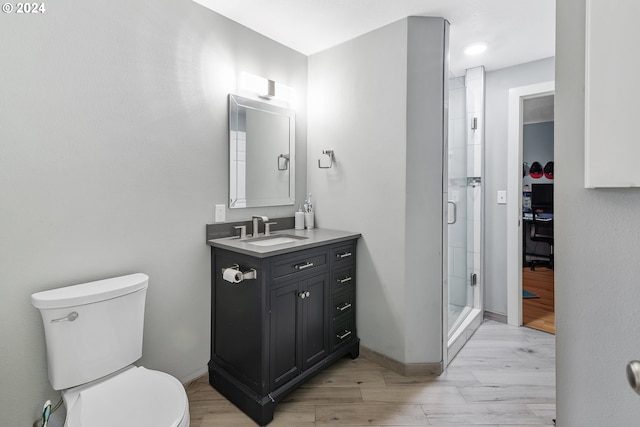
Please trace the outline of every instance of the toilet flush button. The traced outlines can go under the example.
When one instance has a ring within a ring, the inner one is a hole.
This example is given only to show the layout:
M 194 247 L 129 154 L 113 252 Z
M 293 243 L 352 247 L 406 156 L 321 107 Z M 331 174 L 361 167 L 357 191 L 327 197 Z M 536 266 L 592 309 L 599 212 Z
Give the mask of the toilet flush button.
M 79 316 L 79 315 L 75 310 L 68 315 L 64 317 L 56 319 L 52 319 L 51 322 L 51 323 L 55 323 L 69 321 L 75 321 Z

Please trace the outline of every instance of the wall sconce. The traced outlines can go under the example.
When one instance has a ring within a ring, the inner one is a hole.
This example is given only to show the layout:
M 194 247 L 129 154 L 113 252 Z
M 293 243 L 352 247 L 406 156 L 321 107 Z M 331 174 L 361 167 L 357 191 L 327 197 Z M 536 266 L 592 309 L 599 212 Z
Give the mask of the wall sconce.
M 265 78 L 245 72 L 241 73 L 241 88 L 247 91 L 255 93 L 261 98 L 269 100 L 274 98 L 286 101 L 291 101 L 293 97 L 293 89 L 287 86 Z

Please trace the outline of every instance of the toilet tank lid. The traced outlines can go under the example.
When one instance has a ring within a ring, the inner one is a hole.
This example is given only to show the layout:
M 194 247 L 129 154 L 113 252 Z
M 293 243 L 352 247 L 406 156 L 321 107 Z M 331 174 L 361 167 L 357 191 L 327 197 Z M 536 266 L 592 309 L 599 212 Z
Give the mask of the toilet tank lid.
M 128 275 L 106 279 L 35 293 L 31 295 L 31 301 L 33 306 L 39 309 L 51 309 L 69 307 L 83 305 L 111 299 L 135 292 L 144 289 L 148 286 L 148 275 L 141 273 L 136 273 Z

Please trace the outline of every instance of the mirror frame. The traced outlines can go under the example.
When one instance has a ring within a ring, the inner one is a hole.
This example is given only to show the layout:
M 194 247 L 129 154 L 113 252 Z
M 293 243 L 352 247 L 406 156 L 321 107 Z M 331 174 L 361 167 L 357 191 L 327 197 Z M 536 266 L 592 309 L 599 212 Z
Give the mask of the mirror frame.
M 229 202 L 230 209 L 271 206 L 294 205 L 295 201 L 295 113 L 289 109 L 233 94 L 229 94 L 228 102 L 229 122 Z M 239 199 L 238 194 L 237 181 L 232 178 L 238 175 L 237 161 L 232 151 L 238 128 L 239 113 L 243 110 L 254 110 L 285 117 L 289 119 L 289 153 L 283 153 L 275 159 L 268 159 L 274 163 L 274 170 L 284 170 L 285 164 L 289 174 L 289 194 L 278 197 L 269 197 L 253 200 Z M 236 187 L 232 186 L 232 182 L 236 182 Z

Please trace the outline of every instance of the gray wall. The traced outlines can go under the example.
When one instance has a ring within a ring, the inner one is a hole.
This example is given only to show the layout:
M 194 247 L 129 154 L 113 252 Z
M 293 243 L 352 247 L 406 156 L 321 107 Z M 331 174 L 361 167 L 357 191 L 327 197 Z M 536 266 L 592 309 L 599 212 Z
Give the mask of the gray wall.
M 640 417 L 640 400 L 626 383 L 625 366 L 628 361 L 640 358 L 640 337 L 638 333 L 640 290 L 638 285 L 640 228 L 637 218 L 640 211 L 640 191 L 636 189 L 584 190 L 584 170 L 585 0 L 565 0 L 556 3 L 557 35 L 555 162 L 559 165 L 555 186 L 555 280 L 557 347 L 557 411 L 558 425 L 564 427 L 601 426 L 636 426 Z M 626 55 L 630 53 L 611 45 L 612 55 Z M 614 150 L 616 142 L 611 141 Z
M 554 80 L 554 57 L 486 73 L 485 157 L 483 182 L 485 186 L 484 239 L 484 309 L 495 313 L 507 315 L 506 227 L 506 205 L 497 205 L 497 190 L 507 190 L 508 95 L 509 89 Z
M 554 143 L 554 122 L 545 122 L 541 123 L 524 124 L 523 128 L 523 148 L 522 153 L 523 157 L 523 161 L 531 165 L 537 161 L 544 168 L 549 161 L 553 161 Z M 523 185 L 538 183 L 549 183 L 553 184 L 554 180 L 546 178 L 544 175 L 539 178 L 533 178 L 527 174 L 523 179 Z
M 2 50 L 2 80 L 0 84 L 0 277 L 3 292 L 0 301 L 0 379 L 0 425 L 30 426 L 47 398 L 57 402 L 59 395 L 48 384 L 42 322 L 29 297 L 32 292 L 139 271 L 150 274 L 142 365 L 171 373 L 184 381 L 204 372 L 209 358 L 210 312 L 210 281 L 209 250 L 205 243 L 205 224 L 213 221 L 214 203 L 228 203 L 227 94 L 236 90 L 236 80 L 243 71 L 272 78 L 297 90 L 298 192 L 302 201 L 306 185 L 306 98 L 307 58 L 187 0 L 145 1 L 57 1 L 41 16 L 2 15 L 0 27 Z M 270 215 L 293 215 L 294 206 L 253 210 Z M 251 210 L 227 210 L 227 220 L 250 218 Z
M 448 66 L 444 66 L 448 56 L 448 23 L 441 18 L 409 17 L 408 22 L 407 126 L 406 180 L 405 221 L 405 259 L 404 268 L 406 272 L 404 316 L 405 324 L 405 363 L 437 363 L 442 361 L 443 301 L 443 272 L 447 271 L 444 263 L 443 244 L 448 239 L 442 234 L 447 232 L 446 219 L 443 214 L 447 198 L 445 193 L 447 189 L 446 173 L 443 167 L 448 145 L 445 128 L 449 122 L 444 108 L 446 96 L 448 102 Z
M 441 362 L 442 356 L 442 169 L 444 21 L 438 18 L 409 18 L 394 23 L 328 50 L 311 56 L 309 62 L 309 98 L 314 100 L 309 107 L 308 188 L 314 197 L 317 227 L 346 229 L 363 233 L 358 245 L 358 326 L 363 345 L 403 363 Z M 318 169 L 316 165 L 322 149 L 335 149 L 336 163 L 332 169 Z

